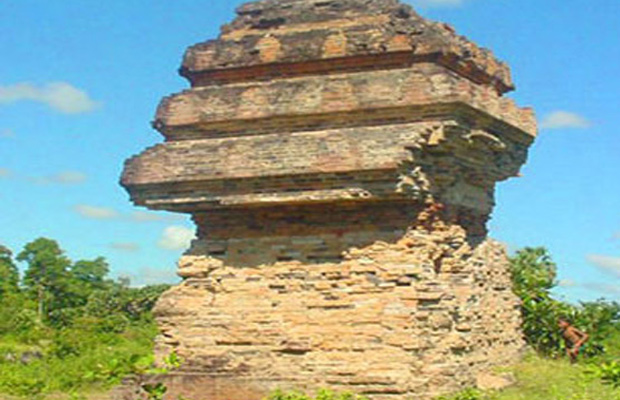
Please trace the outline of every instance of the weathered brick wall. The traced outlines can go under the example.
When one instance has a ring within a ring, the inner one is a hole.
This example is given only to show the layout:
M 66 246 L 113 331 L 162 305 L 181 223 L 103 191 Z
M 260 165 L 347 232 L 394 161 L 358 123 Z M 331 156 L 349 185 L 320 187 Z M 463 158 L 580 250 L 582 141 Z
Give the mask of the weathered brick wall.
M 182 393 L 195 400 L 257 400 L 276 387 L 314 389 L 329 387 L 367 394 L 374 399 L 428 399 L 437 394 L 474 384 L 494 367 L 517 359 L 522 345 L 517 299 L 511 290 L 504 247 L 488 239 L 486 225 L 495 204 L 495 184 L 517 175 L 537 131 L 533 110 L 519 107 L 503 94 L 514 88 L 507 66 L 445 25 L 427 21 L 396 0 L 264 0 L 240 6 L 237 19 L 223 28 L 220 38 L 190 47 L 180 70 L 193 87 L 163 99 L 153 124 L 167 140 L 128 160 L 121 181 L 137 205 L 191 214 L 197 226 L 197 238 L 178 264 L 183 283 L 164 295 L 155 310 L 162 332 L 156 349 L 159 358 L 176 350 L 185 361 L 181 370 L 167 378 L 172 395 Z
M 228 267 L 199 256 L 185 256 L 179 264 L 191 264 L 194 268 L 182 285 L 165 294 L 155 310 L 163 333 L 157 349 L 160 356 L 176 350 L 187 362 L 183 369 L 190 376 L 205 374 L 214 382 L 227 376 L 242 380 L 251 393 L 244 400 L 260 399 L 275 388 L 306 389 L 312 391 L 324 387 L 363 393 L 375 399 L 426 399 L 436 394 L 475 384 L 480 374 L 517 359 L 523 345 L 519 325 L 518 300 L 512 295 L 504 247 L 490 240 L 471 248 L 462 227 L 436 225 L 432 232 L 413 230 L 394 243 L 378 241 L 362 248 L 350 248 L 340 262 L 312 264 L 290 261 L 245 268 Z M 195 396 L 198 391 L 181 383 L 170 387 L 177 393 Z M 231 399 L 229 391 L 225 391 L 208 398 L 215 400 Z

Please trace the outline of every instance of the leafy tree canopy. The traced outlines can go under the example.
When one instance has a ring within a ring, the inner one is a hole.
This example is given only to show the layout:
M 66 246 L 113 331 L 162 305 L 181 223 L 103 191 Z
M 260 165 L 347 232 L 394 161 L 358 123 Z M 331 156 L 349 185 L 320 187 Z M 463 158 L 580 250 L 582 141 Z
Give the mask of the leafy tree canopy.
M 17 268 L 13 262 L 11 250 L 4 246 L 0 245 L 0 298 L 10 293 L 14 293 L 18 291 L 19 276 Z
M 71 296 L 68 296 L 69 276 L 68 268 L 71 263 L 62 250 L 56 241 L 45 238 L 39 238 L 25 245 L 24 249 L 17 255 L 17 260 L 25 262 L 27 266 L 23 280 L 23 285 L 28 295 L 37 300 L 39 317 L 44 318 L 48 312 L 54 309 L 62 308 L 64 302 L 69 300 Z

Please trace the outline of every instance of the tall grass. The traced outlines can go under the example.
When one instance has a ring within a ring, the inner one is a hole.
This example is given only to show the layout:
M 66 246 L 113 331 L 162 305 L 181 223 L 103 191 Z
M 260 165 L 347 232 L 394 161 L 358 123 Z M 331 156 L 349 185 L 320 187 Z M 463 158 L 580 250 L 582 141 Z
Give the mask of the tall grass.
M 120 382 L 139 363 L 149 364 L 152 360 L 152 343 L 157 330 L 153 323 L 128 327 L 123 333 L 94 333 L 87 330 L 72 329 L 58 333 L 47 342 L 38 346 L 26 346 L 14 342 L 7 337 L 0 341 L 0 393 L 16 396 L 26 399 L 44 398 L 51 393 L 73 393 L 92 390 L 98 388 L 105 389 Z M 26 351 L 42 358 L 34 358 L 25 363 L 19 360 Z

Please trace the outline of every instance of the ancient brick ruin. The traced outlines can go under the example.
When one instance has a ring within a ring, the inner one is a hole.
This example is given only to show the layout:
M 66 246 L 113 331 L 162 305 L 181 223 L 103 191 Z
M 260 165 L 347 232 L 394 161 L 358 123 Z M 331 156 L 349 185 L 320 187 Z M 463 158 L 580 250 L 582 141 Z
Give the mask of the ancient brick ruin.
M 504 246 L 486 238 L 486 224 L 493 208 L 495 183 L 517 175 L 537 131 L 533 111 L 520 108 L 503 95 L 514 88 L 508 67 L 446 25 L 427 21 L 396 0 L 264 0 L 240 6 L 236 20 L 223 27 L 220 38 L 188 48 L 180 73 L 191 82 L 191 88 L 162 100 L 154 125 L 167 139 L 128 161 L 121 181 L 138 206 L 191 214 L 198 228 L 198 238 L 178 265 L 184 282 L 164 295 L 156 310 L 162 333 L 156 348 L 159 356 L 175 351 L 186 361 L 180 371 L 169 378 L 172 390 L 198 400 L 257 400 L 275 388 L 350 390 L 376 399 L 423 399 L 474 384 L 494 366 L 512 362 L 523 347 L 517 298 L 512 294 Z

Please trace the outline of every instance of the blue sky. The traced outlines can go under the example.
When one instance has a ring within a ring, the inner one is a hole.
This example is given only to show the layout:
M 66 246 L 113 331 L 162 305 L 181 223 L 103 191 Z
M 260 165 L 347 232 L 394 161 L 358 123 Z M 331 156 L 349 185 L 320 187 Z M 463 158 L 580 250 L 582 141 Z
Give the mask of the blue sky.
M 217 36 L 220 25 L 233 19 L 233 10 L 241 1 L 199 0 L 102 2 L 98 0 L 6 0 L 0 3 L 0 178 L 0 242 L 17 251 L 27 242 L 42 235 L 58 240 L 72 259 L 108 257 L 115 275 L 130 276 L 135 284 L 174 280 L 175 263 L 191 235 L 192 225 L 187 218 L 164 213 L 150 213 L 133 207 L 118 182 L 124 159 L 163 139 L 149 125 L 160 97 L 187 88 L 187 83 L 175 73 L 186 46 Z M 620 23 L 620 0 L 421 0 L 412 2 L 423 16 L 453 24 L 459 32 L 491 50 L 510 64 L 518 90 L 511 95 L 522 105 L 535 106 L 542 128 L 522 177 L 501 184 L 498 189 L 498 204 L 491 223 L 491 235 L 514 248 L 543 245 L 549 248 L 560 268 L 561 295 L 571 299 L 620 298 L 620 137 L 615 128 L 620 125 Z

